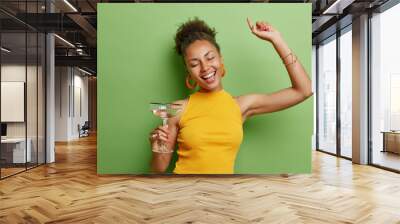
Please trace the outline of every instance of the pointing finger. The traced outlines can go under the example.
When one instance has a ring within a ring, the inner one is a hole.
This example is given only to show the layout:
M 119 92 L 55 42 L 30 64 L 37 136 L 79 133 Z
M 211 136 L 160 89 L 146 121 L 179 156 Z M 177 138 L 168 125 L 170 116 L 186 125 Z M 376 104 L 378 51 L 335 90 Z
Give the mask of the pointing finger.
M 250 19 L 250 18 L 247 17 L 247 21 L 249 28 L 253 31 L 254 31 L 254 27 Z

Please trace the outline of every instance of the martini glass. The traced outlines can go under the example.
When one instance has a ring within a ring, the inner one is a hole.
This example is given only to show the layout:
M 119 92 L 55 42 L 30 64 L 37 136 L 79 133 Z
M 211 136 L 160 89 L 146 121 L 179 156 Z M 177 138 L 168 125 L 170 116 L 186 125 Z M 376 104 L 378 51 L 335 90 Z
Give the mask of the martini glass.
M 154 115 L 161 118 L 162 120 L 163 126 L 166 126 L 168 122 L 168 119 L 177 115 L 177 113 L 181 111 L 182 109 L 182 105 L 180 104 L 166 103 L 150 103 L 150 109 Z M 172 153 L 173 151 L 168 149 L 166 145 L 166 144 L 161 141 L 157 141 L 158 147 L 152 149 L 153 152 L 162 153 Z

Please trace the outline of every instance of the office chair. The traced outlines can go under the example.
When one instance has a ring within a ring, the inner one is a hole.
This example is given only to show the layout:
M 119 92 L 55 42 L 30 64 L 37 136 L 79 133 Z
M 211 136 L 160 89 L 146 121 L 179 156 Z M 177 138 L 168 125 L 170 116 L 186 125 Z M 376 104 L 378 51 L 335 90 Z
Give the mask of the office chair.
M 88 133 L 90 128 L 89 121 L 85 121 L 84 125 L 80 127 L 80 125 L 78 124 L 79 138 L 82 137 L 86 137 L 90 134 Z

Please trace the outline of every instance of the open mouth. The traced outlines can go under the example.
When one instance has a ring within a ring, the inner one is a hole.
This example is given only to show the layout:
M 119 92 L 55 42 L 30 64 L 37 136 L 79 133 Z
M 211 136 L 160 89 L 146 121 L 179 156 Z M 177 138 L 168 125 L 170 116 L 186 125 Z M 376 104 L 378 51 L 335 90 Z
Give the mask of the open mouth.
M 210 83 L 214 81 L 215 79 L 216 71 L 215 71 L 208 73 L 208 74 L 201 77 L 201 78 L 207 82 L 208 83 Z

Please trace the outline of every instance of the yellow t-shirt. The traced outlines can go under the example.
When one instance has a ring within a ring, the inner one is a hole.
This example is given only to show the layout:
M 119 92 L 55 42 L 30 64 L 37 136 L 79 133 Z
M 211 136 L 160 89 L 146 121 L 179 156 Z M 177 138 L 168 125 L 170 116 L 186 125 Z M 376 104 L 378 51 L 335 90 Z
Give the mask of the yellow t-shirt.
M 238 150 L 242 141 L 243 137 L 242 118 L 240 108 L 236 101 L 230 94 L 223 90 L 209 93 L 197 92 L 191 95 L 179 121 L 179 131 L 177 140 L 178 144 L 178 158 L 174 172 L 178 174 L 232 174 L 234 169 L 234 164 Z

